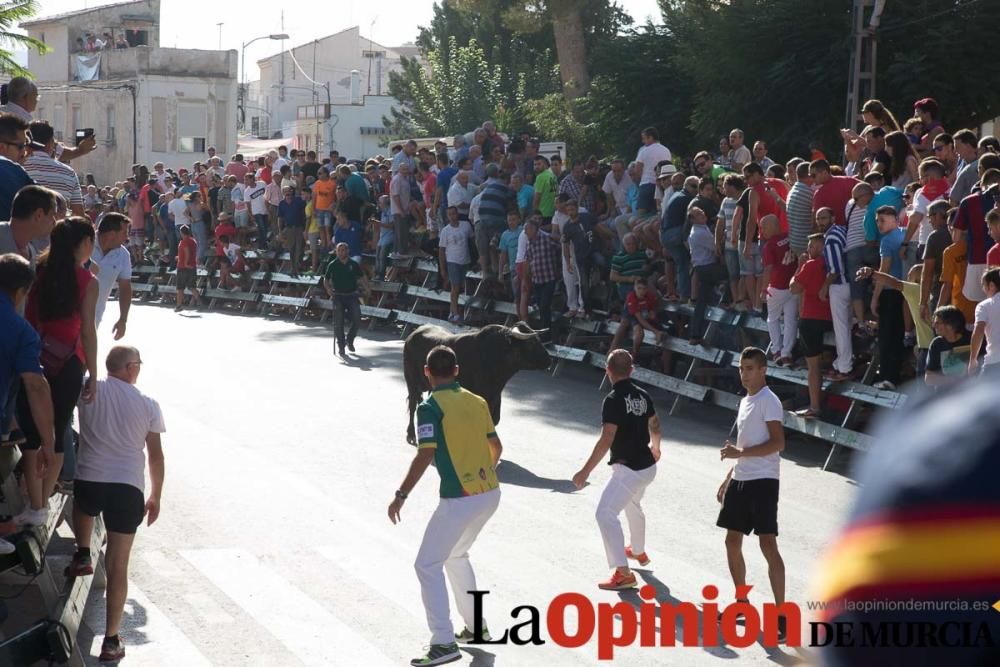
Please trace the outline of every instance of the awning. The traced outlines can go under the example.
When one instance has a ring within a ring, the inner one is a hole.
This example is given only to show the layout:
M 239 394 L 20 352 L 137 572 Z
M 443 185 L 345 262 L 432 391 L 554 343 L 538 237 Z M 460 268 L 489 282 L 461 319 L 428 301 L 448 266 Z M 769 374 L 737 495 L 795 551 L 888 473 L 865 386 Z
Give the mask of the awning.
M 244 135 L 237 138 L 237 151 L 245 156 L 262 154 L 272 150 L 277 150 L 280 146 L 284 146 L 290 149 L 297 148 L 297 141 L 293 138 L 271 139 L 259 139 L 250 135 Z

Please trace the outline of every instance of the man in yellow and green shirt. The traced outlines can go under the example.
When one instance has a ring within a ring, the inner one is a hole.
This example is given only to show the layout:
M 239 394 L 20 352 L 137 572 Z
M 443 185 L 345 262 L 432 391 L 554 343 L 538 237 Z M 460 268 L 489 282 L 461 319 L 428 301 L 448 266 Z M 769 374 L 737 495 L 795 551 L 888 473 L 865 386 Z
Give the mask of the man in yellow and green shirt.
M 457 381 L 459 369 L 454 351 L 446 346 L 437 346 L 428 353 L 424 373 L 432 388 L 430 396 L 418 406 L 418 451 L 388 510 L 389 518 L 394 524 L 399 521 L 402 505 L 429 465 L 434 461 L 440 476 L 440 501 L 427 526 L 415 564 L 428 623 L 432 636 L 428 654 L 410 661 L 413 666 L 438 665 L 461 658 L 457 643 L 472 641 L 478 624 L 483 638 L 489 638 L 483 620 L 474 618 L 474 598 L 467 592 L 476 589 L 475 575 L 468 557 L 469 549 L 499 505 L 500 491 L 495 468 L 503 450 L 485 399 L 462 388 Z M 458 609 L 465 623 L 463 631 L 456 636 L 450 617 L 445 571 L 450 580 Z

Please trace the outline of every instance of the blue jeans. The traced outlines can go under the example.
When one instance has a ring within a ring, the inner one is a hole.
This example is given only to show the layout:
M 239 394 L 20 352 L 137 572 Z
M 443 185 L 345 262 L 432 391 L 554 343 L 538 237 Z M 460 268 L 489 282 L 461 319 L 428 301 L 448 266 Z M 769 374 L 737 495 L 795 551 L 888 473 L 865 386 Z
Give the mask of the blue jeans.
M 255 214 L 253 215 L 258 232 L 257 244 L 259 249 L 264 249 L 267 247 L 267 243 L 269 228 L 268 216 L 265 214 Z
M 175 258 L 177 254 L 179 239 L 178 240 L 179 233 L 177 227 L 172 223 L 167 222 L 164 227 L 165 232 L 169 246 L 169 258 Z
M 197 253 L 197 263 L 202 264 L 207 252 L 208 240 L 207 227 L 205 221 L 195 221 L 192 226 L 192 231 L 198 244 Z
M 689 339 L 701 339 L 704 335 L 705 314 L 711 298 L 715 295 L 715 287 L 724 280 L 726 275 L 724 267 L 718 261 L 710 264 L 695 267 L 694 270 L 699 280 L 699 289 L 693 314 L 689 328 Z
M 538 300 L 539 313 L 542 329 L 547 329 L 551 328 L 552 320 L 552 303 L 555 290 L 558 281 L 553 280 L 545 283 L 534 283 L 532 288 L 536 295 Z
M 690 299 L 691 289 L 691 263 L 689 251 L 684 244 L 683 227 L 676 227 L 664 231 L 661 235 L 661 242 L 665 251 L 673 260 L 675 265 L 677 290 L 681 301 L 686 301 Z

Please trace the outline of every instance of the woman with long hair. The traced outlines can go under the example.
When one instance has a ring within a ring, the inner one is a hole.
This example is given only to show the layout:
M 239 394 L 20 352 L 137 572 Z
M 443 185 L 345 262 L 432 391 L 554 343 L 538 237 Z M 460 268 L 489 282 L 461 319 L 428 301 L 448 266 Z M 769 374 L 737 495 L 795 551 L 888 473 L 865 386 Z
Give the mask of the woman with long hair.
M 910 183 L 918 179 L 918 170 L 919 160 L 912 144 L 902 131 L 893 131 L 885 136 L 885 148 L 891 159 L 887 180 L 891 185 L 903 189 Z
M 40 525 L 46 521 L 48 510 L 47 501 L 54 488 L 62 466 L 64 448 L 74 446 L 65 440 L 65 434 L 81 392 L 85 370 L 90 373 L 81 395 L 85 402 L 93 400 L 97 377 L 97 345 L 95 312 L 98 295 L 98 282 L 83 264 L 90 259 L 95 240 L 94 228 L 85 218 L 75 216 L 56 223 L 50 237 L 50 245 L 37 260 L 37 278 L 28 295 L 25 316 L 41 337 L 41 361 L 51 392 L 55 432 L 53 450 L 40 452 L 42 437 L 35 424 L 25 395 L 19 396 L 18 417 L 27 441 L 22 447 L 25 459 L 26 483 L 31 507 L 13 519 L 17 525 Z
M 867 125 L 877 127 L 882 127 L 887 133 L 901 130 L 901 127 L 891 112 L 878 99 L 872 99 L 865 102 L 861 110 L 862 118 Z

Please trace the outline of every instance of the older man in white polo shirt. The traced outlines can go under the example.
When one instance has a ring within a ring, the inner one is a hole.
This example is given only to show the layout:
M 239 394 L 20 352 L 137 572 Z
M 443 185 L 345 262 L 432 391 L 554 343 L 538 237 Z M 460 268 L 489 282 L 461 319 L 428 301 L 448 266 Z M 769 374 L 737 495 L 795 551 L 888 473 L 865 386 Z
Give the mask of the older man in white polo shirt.
M 118 661 L 124 657 L 124 647 L 118 635 L 128 588 L 128 562 L 136 531 L 145 515 L 149 526 L 158 518 L 164 474 L 164 461 L 160 436 L 165 430 L 162 413 L 158 404 L 135 387 L 142 363 L 139 351 L 134 347 L 116 346 L 109 352 L 106 362 L 108 377 L 97 382 L 94 401 L 79 404 L 80 444 L 74 493 L 74 526 L 78 549 L 67 569 L 66 576 L 85 576 L 93 573 L 90 549 L 95 516 L 102 515 L 109 536 L 105 561 L 107 576 L 106 633 L 100 656 L 102 662 Z M 148 449 L 151 490 L 145 499 L 145 453 Z

